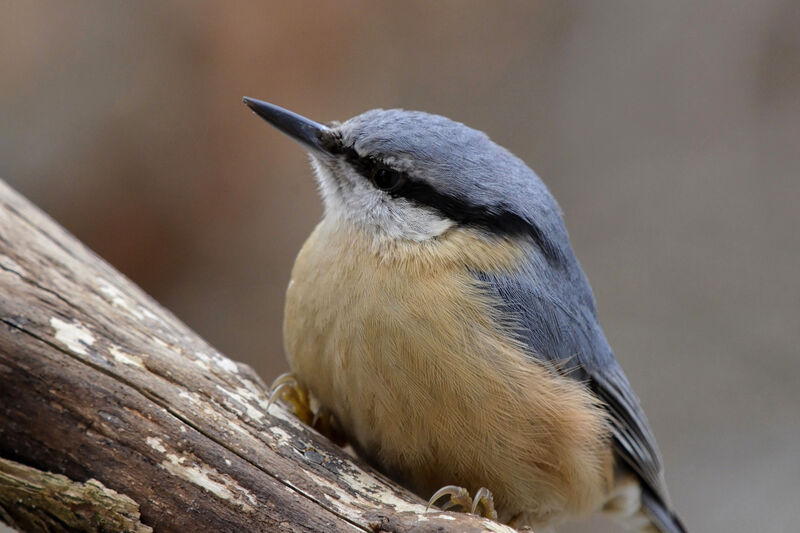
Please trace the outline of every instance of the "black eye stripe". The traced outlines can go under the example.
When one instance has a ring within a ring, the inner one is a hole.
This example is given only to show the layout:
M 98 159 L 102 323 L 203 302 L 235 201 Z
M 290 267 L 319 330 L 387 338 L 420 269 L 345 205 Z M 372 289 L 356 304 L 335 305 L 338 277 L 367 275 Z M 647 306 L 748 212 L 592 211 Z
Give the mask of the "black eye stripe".
M 373 166 L 370 176 L 370 180 L 375 187 L 383 191 L 390 193 L 397 193 L 407 183 L 407 178 L 404 173 L 398 171 L 387 166 L 378 164 Z
M 566 264 L 561 251 L 551 240 L 547 238 L 539 227 L 526 219 L 499 206 L 484 206 L 472 204 L 464 199 L 442 193 L 426 182 L 392 168 L 376 158 L 360 156 L 352 147 L 343 147 L 338 151 L 354 169 L 372 183 L 375 168 L 387 168 L 402 175 L 403 179 L 403 186 L 387 192 L 394 198 L 403 198 L 418 205 L 434 209 L 443 216 L 461 225 L 479 227 L 495 235 L 514 236 L 529 236 L 552 264 Z

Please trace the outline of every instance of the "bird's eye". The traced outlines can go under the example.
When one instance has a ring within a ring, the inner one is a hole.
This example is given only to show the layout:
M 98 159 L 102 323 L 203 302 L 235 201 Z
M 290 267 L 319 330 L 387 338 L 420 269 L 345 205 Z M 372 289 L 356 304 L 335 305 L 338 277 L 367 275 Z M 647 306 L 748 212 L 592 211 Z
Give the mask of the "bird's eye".
M 377 166 L 371 173 L 371 180 L 375 187 L 384 191 L 391 192 L 397 191 L 405 182 L 405 178 L 403 174 L 399 172 L 389 168 L 381 166 Z

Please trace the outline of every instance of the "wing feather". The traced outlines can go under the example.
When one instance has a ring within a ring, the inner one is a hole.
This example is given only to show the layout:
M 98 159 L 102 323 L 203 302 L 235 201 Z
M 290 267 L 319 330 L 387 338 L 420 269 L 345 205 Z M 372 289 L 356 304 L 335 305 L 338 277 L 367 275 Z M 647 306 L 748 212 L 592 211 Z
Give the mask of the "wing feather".
M 598 323 L 591 291 L 581 271 L 565 281 L 555 279 L 543 280 L 532 275 L 515 277 L 479 272 L 475 276 L 486 285 L 486 289 L 498 304 L 499 310 L 505 321 L 512 324 L 520 340 L 528 347 L 531 357 L 563 369 L 570 376 L 586 382 L 608 410 L 615 450 L 617 454 L 668 507 L 669 499 L 664 481 L 661 457 L 644 412 L 623 371 L 617 362 Z M 569 284 L 568 290 L 559 290 L 558 283 Z M 557 298 L 552 295 L 573 295 L 571 299 Z

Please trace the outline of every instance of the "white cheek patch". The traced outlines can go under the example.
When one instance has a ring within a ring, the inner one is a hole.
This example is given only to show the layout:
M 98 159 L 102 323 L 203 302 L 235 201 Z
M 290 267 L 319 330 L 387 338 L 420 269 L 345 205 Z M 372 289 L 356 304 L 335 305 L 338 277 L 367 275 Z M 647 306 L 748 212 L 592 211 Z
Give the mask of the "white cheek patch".
M 403 198 L 392 198 L 387 194 L 374 188 L 365 178 L 356 172 L 347 164 L 337 161 L 329 163 L 320 161 L 312 156 L 312 164 L 324 204 L 326 215 L 348 220 L 361 226 L 375 231 L 376 235 L 392 239 L 408 240 L 420 242 L 439 236 L 450 228 L 455 222 L 440 215 L 431 208 L 416 205 Z
M 449 229 L 455 223 L 451 220 L 440 216 L 432 209 L 419 207 L 404 199 L 395 199 L 392 203 L 390 211 L 394 211 L 393 220 L 396 224 L 386 224 L 387 233 L 394 238 L 401 238 L 414 241 L 422 241 L 437 237 Z M 390 229 L 394 229 L 395 234 L 391 235 Z

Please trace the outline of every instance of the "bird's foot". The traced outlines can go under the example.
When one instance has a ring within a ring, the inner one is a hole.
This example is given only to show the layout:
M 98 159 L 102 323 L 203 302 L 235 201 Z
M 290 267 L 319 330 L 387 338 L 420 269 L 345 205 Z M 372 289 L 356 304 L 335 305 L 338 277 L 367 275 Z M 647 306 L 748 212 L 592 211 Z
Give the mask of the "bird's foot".
M 315 413 L 312 408 L 308 389 L 301 385 L 293 373 L 284 373 L 277 377 L 270 386 L 270 394 L 267 408 L 279 399 L 304 423 L 328 438 L 339 446 L 343 446 L 347 441 L 336 418 L 328 409 L 321 407 Z
M 435 492 L 428 502 L 428 508 L 447 495 L 448 499 L 440 508 L 443 510 L 447 510 L 458 507 L 461 512 L 476 514 L 493 520 L 497 520 L 498 516 L 494 506 L 493 497 L 491 491 L 483 487 L 479 488 L 474 497 L 471 497 L 467 489 L 453 485 L 448 485 Z
M 307 425 L 313 425 L 314 414 L 311 408 L 308 391 L 304 386 L 300 385 L 293 373 L 285 373 L 278 376 L 272 383 L 270 387 L 270 392 L 267 410 L 278 398 L 302 421 Z

